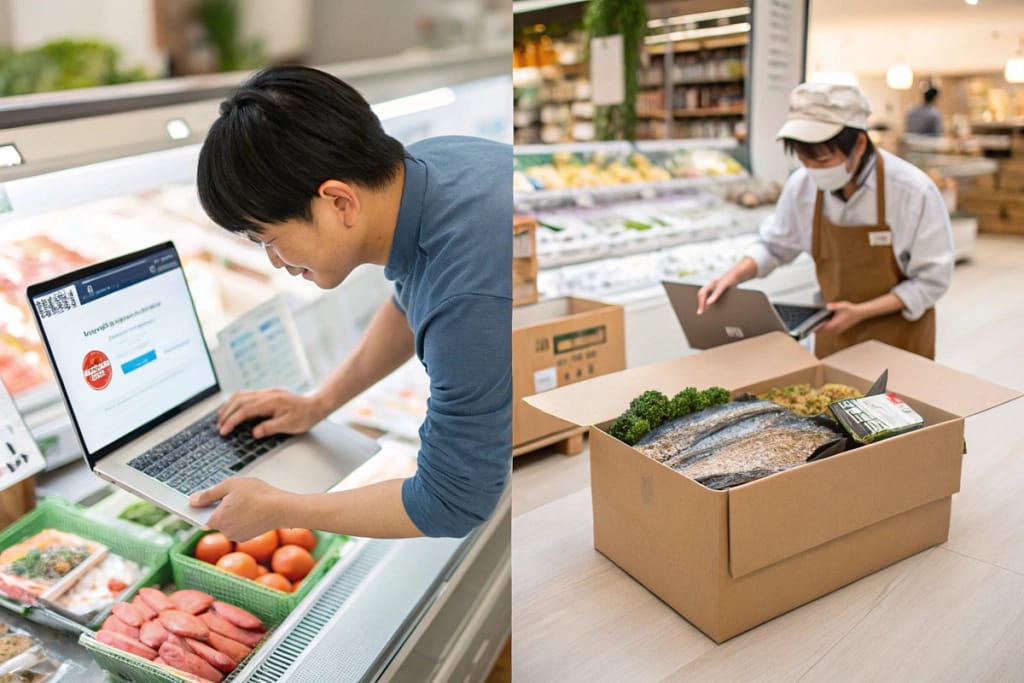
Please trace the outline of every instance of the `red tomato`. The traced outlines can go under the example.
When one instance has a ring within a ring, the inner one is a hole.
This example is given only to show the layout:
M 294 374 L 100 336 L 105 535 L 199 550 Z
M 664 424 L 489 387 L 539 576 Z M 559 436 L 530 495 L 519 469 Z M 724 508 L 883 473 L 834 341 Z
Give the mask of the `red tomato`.
M 234 544 L 223 534 L 219 532 L 215 532 L 202 536 L 194 549 L 194 556 L 198 559 L 215 565 L 222 557 L 230 553 L 234 550 Z
M 236 547 L 237 551 L 246 553 L 250 555 L 259 563 L 264 563 L 268 562 L 279 545 L 278 540 L 278 532 L 275 530 L 271 530 L 253 538 L 243 542 L 239 542 Z
M 272 569 L 292 581 L 303 579 L 313 568 L 315 561 L 311 554 L 304 548 L 294 545 L 284 545 L 274 552 L 272 560 Z

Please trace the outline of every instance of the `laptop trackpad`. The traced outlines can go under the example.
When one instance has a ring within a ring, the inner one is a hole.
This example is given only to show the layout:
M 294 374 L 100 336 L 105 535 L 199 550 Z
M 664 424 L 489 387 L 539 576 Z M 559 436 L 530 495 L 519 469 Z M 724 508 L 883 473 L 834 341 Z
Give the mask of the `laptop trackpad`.
M 273 457 L 262 460 L 239 472 L 238 476 L 249 476 L 259 478 L 281 489 L 298 493 L 313 493 L 327 491 L 370 458 L 380 447 L 375 441 L 349 428 L 325 421 L 306 434 L 294 438 L 285 443 L 279 451 L 273 453 Z

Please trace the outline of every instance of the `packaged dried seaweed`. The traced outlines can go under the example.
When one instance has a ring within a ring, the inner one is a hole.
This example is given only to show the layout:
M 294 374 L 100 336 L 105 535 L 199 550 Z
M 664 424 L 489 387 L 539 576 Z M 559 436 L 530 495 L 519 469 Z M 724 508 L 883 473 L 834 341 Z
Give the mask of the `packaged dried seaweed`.
M 870 443 L 922 427 L 925 420 L 905 402 L 893 393 L 884 393 L 867 397 L 837 401 L 828 406 L 838 421 L 856 442 L 863 444 Z

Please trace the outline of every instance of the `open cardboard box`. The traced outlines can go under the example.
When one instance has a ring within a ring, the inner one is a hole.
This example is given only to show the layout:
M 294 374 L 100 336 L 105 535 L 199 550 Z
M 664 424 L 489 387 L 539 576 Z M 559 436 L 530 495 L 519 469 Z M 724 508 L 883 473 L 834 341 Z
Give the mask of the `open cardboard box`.
M 538 411 L 522 401 L 523 397 L 624 369 L 626 365 L 624 310 L 622 306 L 573 297 L 563 297 L 513 309 L 512 334 L 513 397 L 513 445 L 517 448 L 569 429 L 575 429 L 575 425 Z
M 718 643 L 904 558 L 947 540 L 952 494 L 959 491 L 965 417 L 1022 395 L 879 342 L 865 342 L 820 360 L 784 334 L 771 333 L 662 363 L 623 371 L 528 398 L 528 402 L 540 410 L 581 425 L 590 425 L 591 479 L 595 547 Z M 889 370 L 889 389 L 904 398 L 927 422 L 923 428 L 724 491 L 710 490 L 608 435 L 604 429 L 642 392 L 654 388 L 670 396 L 687 386 L 722 386 L 735 393 L 791 384 L 841 382 L 865 391 L 884 369 Z

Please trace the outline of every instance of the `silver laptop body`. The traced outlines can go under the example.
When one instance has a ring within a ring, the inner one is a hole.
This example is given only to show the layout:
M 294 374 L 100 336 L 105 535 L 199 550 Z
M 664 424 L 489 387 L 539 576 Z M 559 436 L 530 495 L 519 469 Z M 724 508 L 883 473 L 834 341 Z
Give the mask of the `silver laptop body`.
M 787 326 L 776 308 L 762 291 L 737 287 L 730 288 L 713 304 L 706 306 L 703 314 L 697 315 L 698 292 L 702 286 L 664 280 L 663 285 L 689 344 L 694 349 L 705 349 L 775 331 L 787 333 L 795 339 L 803 339 L 819 324 L 832 315 L 826 308 L 803 306 L 789 306 L 800 310 L 802 320 L 792 326 Z
M 137 458 L 217 410 L 227 397 L 222 393 L 174 244 L 167 242 L 29 286 L 27 296 L 87 464 L 98 476 L 197 525 L 205 525 L 214 508 L 191 508 L 188 494 L 141 470 Z M 235 476 L 255 477 L 281 489 L 300 493 L 325 492 L 380 449 L 376 442 L 342 425 L 323 422 L 304 435 L 293 436 L 234 471 Z M 204 463 L 202 450 L 175 454 L 184 463 L 191 457 L 196 464 L 172 468 L 186 473 Z M 201 489 L 224 477 L 215 474 Z

